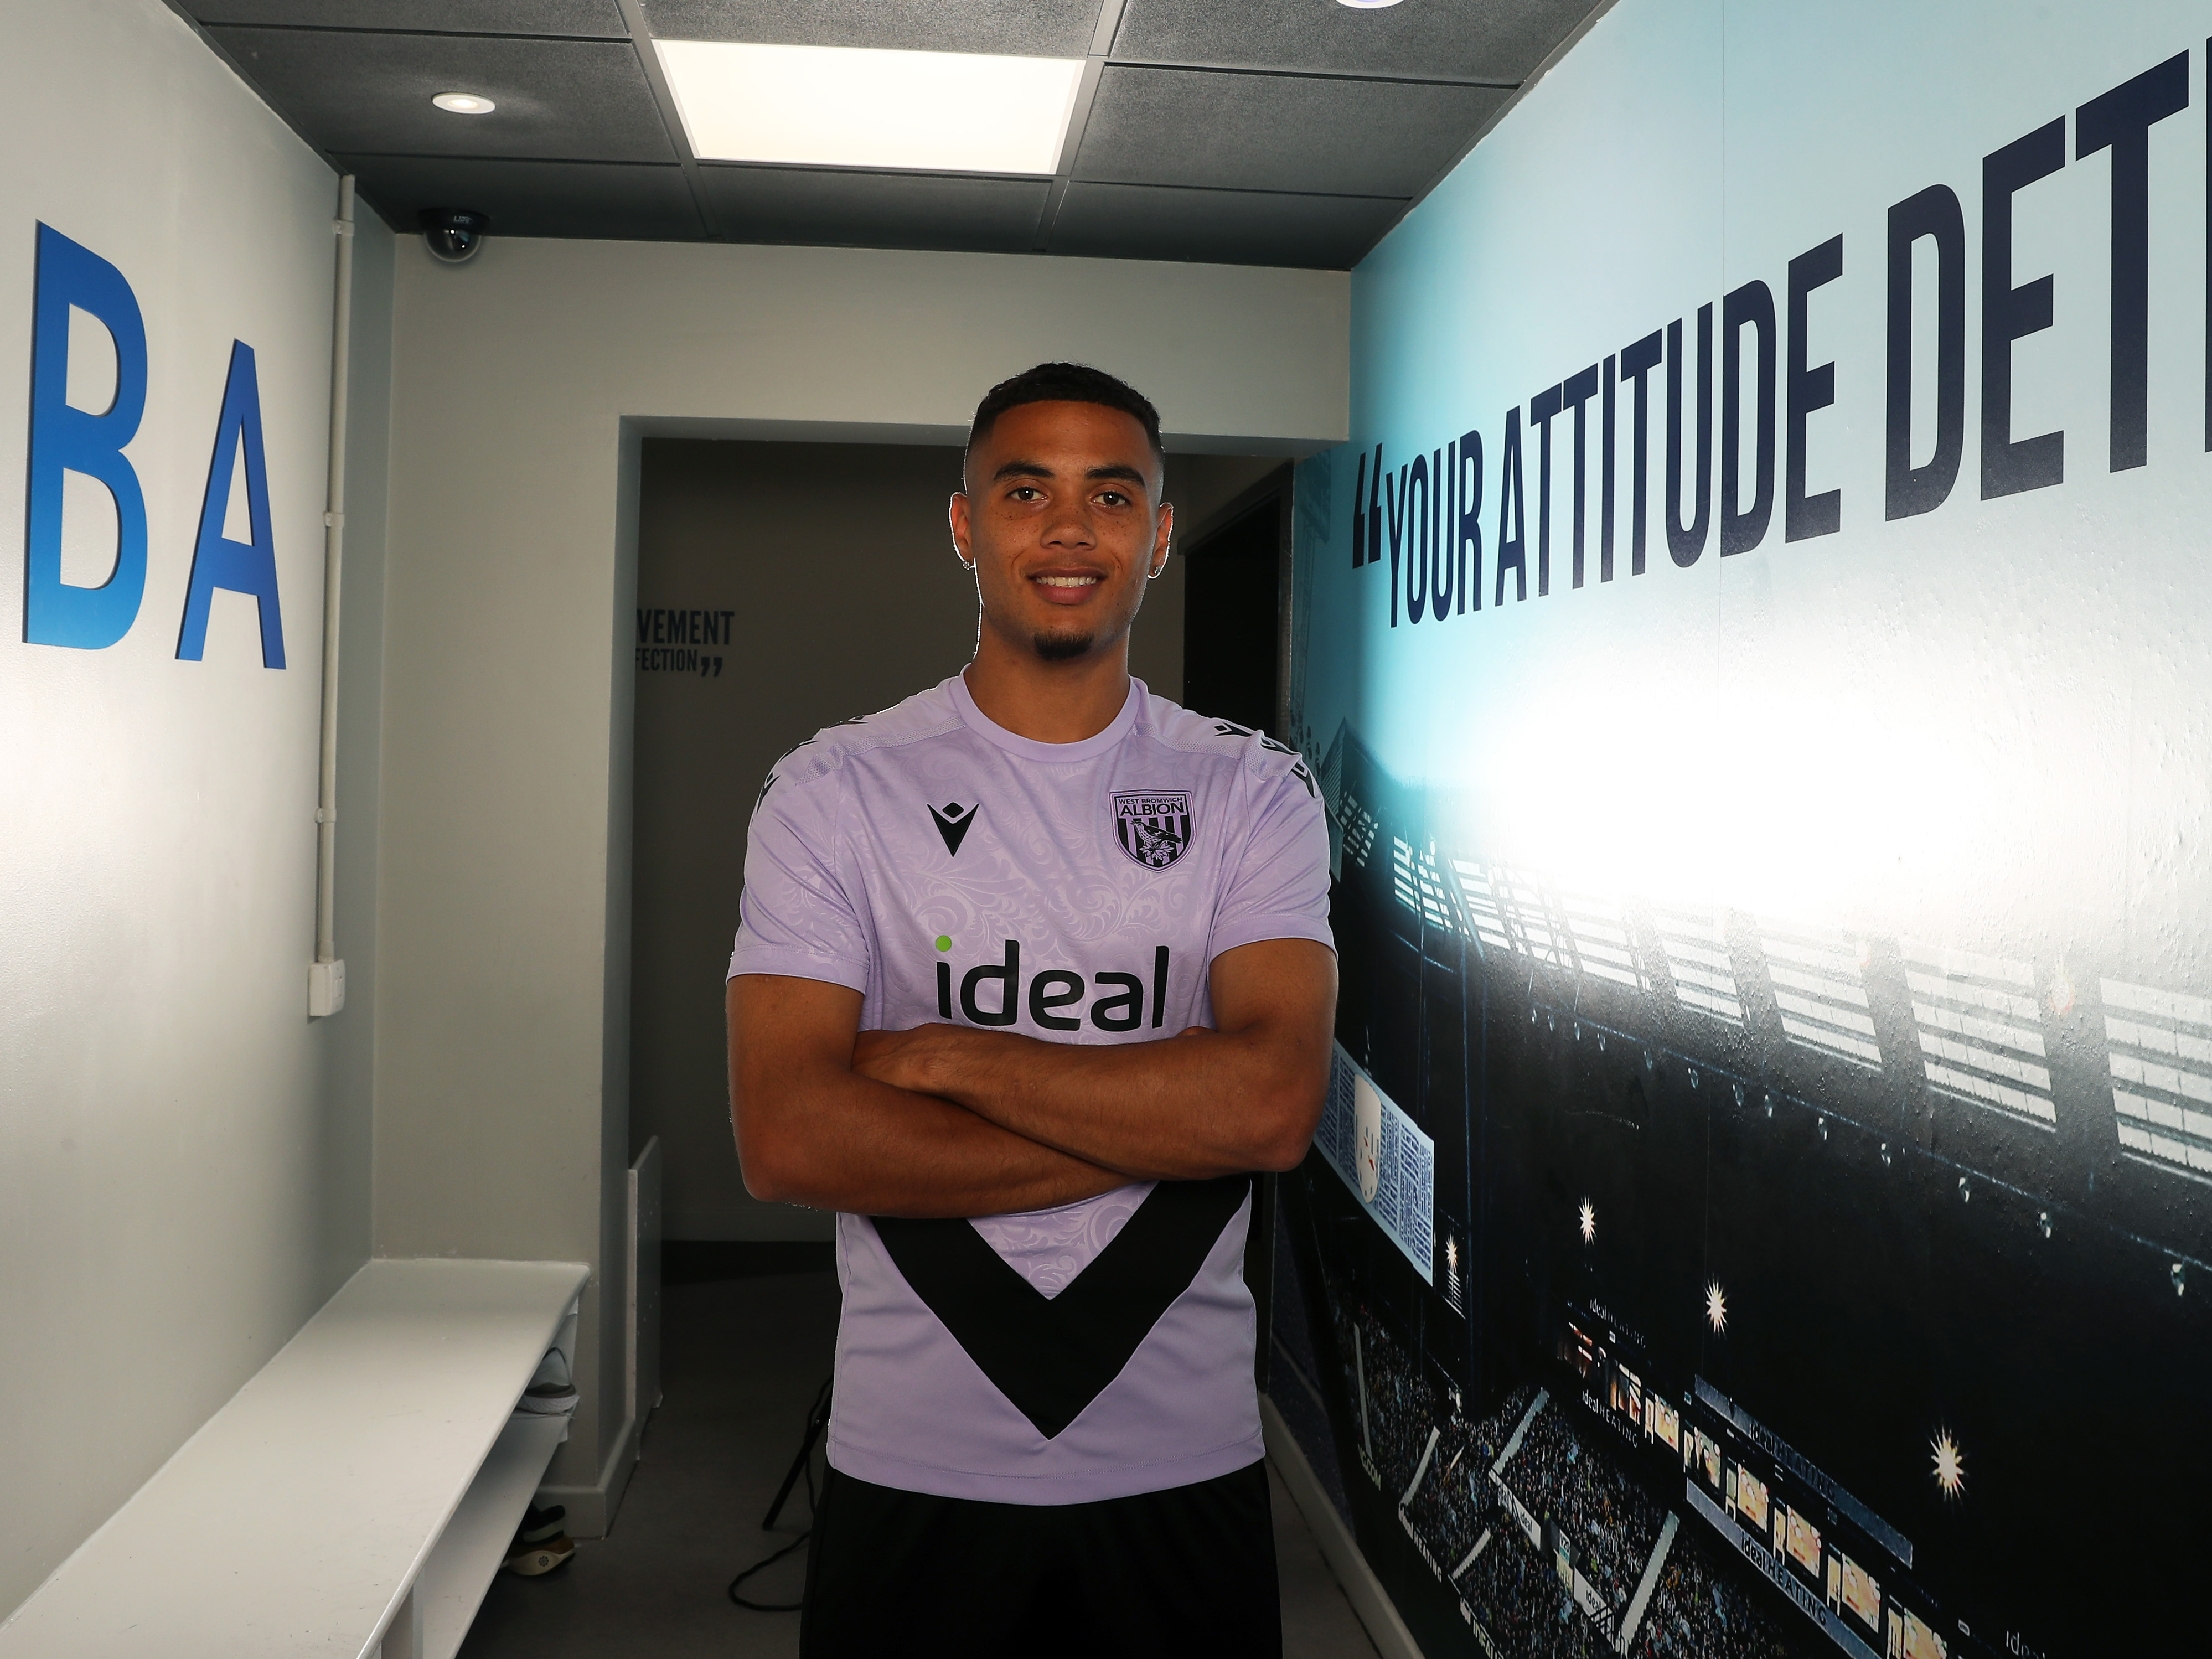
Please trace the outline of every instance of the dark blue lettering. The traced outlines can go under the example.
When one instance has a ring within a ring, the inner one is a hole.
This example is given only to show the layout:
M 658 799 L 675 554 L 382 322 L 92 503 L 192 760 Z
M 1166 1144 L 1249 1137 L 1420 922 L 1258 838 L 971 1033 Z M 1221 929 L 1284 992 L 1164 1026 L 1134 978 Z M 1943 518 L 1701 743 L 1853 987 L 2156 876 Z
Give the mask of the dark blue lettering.
M 1381 507 L 1383 472 L 1383 447 L 1379 442 L 1376 448 L 1375 469 L 1368 484 L 1366 507 L 1368 520 L 1366 549 L 1366 559 L 1369 563 L 1378 562 L 1382 556 L 1382 538 L 1383 532 L 1383 515 Z
M 2063 433 L 2057 430 L 2015 442 L 2011 434 L 2013 342 L 2052 326 L 2053 278 L 2049 273 L 2018 288 L 2013 284 L 2013 207 L 2015 192 L 2064 167 L 2064 119 L 2062 116 L 1984 158 L 1981 496 L 1990 499 L 2059 484 L 2063 477 Z
M 1649 420 L 1648 373 L 1662 361 L 1662 333 L 1657 330 L 1624 349 L 1620 355 L 1620 379 L 1633 385 L 1631 457 L 1631 574 L 1639 575 L 1645 573 L 1647 544 Z
M 1686 526 L 1681 520 L 1683 486 L 1683 404 L 1686 374 L 1683 351 L 1683 323 L 1679 318 L 1668 327 L 1667 533 L 1670 556 L 1679 568 L 1694 566 L 1703 551 L 1710 528 L 1711 498 L 1712 401 L 1711 397 L 1713 308 L 1709 303 L 1698 308 L 1696 427 L 1696 491 L 1693 519 Z
M 1449 538 L 1449 445 L 1431 453 L 1431 617 L 1440 620 L 1449 614 L 1451 600 L 1457 586 L 1453 575 L 1451 543 Z
M 1814 289 L 1839 277 L 1844 269 L 1844 239 L 1838 235 L 1791 260 L 1789 267 L 1788 304 L 1787 427 L 1784 498 L 1785 541 L 1791 542 L 1837 532 L 1840 526 L 1840 491 L 1832 489 L 1814 497 L 1807 496 L 1807 425 L 1809 414 L 1834 404 L 1834 362 L 1808 369 L 1808 296 Z
M 1942 504 L 1955 484 L 1963 453 L 1966 307 L 1965 230 L 1960 199 L 1949 187 L 1936 184 L 1890 207 L 1887 217 L 1887 316 L 1886 421 L 1885 520 L 1925 514 Z M 1925 467 L 1911 465 L 1913 317 L 1911 291 L 1911 246 L 1923 237 L 1933 240 L 1936 258 L 1936 435 L 1933 455 Z
M 1480 612 L 1483 580 L 1483 546 L 1480 525 L 1484 491 L 1484 458 L 1480 432 L 1470 430 L 1462 434 L 1457 444 L 1457 459 L 1454 468 L 1457 504 L 1455 542 L 1458 549 L 1458 609 L 1462 614 L 1470 607 Z
M 1613 579 L 1615 501 L 1617 384 L 1614 356 L 1606 356 L 1601 368 L 1601 388 L 1600 580 L 1604 583 Z
M 2076 112 L 2076 161 L 2108 148 L 2112 150 L 2111 258 L 2110 469 L 2114 471 L 2143 466 L 2147 460 L 2148 227 L 2148 128 L 2187 106 L 2189 58 L 2185 51 L 2084 105 Z
M 1561 388 L 1562 410 L 1571 410 L 1573 416 L 1573 441 L 1571 558 L 1571 586 L 1580 589 L 1584 584 L 1585 565 L 1586 404 L 1598 392 L 1599 365 L 1594 364 L 1566 379 Z
M 1562 387 L 1555 386 L 1537 394 L 1529 404 L 1529 423 L 1537 434 L 1539 451 L 1538 597 L 1547 596 L 1549 592 L 1552 489 L 1552 445 L 1548 422 L 1560 411 Z
M 1406 517 L 1411 521 L 1406 565 L 1406 606 L 1409 625 L 1423 622 L 1428 594 L 1430 567 L 1433 558 L 1433 520 L 1429 461 L 1426 454 L 1417 454 L 1413 462 L 1407 486 Z M 1413 496 L 1418 491 L 1420 504 L 1417 514 L 1413 506 Z
M 1506 574 L 1510 568 L 1515 576 L 1516 602 L 1527 599 L 1525 561 L 1525 482 L 1522 472 L 1520 410 L 1517 405 L 1508 410 L 1502 455 L 1495 605 L 1503 605 Z M 1509 520 L 1513 529 L 1510 537 L 1507 529 Z
M 1391 594 L 1390 626 L 1398 626 L 1401 558 L 1406 527 L 1406 512 L 1407 502 L 1407 468 L 1401 465 L 1395 479 L 1383 479 L 1384 502 L 1388 521 L 1388 539 L 1391 572 Z
M 1721 551 L 1723 557 L 1756 549 L 1770 524 L 1774 497 L 1776 436 L 1776 312 L 1771 290 L 1764 282 L 1753 281 L 1732 290 L 1723 301 L 1723 374 Z M 1746 326 L 1756 331 L 1753 499 L 1750 507 L 1741 510 L 1741 335 Z

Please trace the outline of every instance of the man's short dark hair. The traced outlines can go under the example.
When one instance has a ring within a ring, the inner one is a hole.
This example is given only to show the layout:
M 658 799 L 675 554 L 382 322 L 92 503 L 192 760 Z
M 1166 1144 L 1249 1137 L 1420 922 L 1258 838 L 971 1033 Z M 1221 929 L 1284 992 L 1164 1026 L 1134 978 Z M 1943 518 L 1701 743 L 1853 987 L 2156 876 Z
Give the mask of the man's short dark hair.
M 966 447 L 969 452 L 989 435 L 998 417 L 1007 410 L 1030 404 L 1065 401 L 1097 404 L 1127 414 L 1141 424 L 1156 459 L 1164 459 L 1158 410 L 1147 398 L 1121 380 L 1087 365 L 1053 362 L 1034 367 L 994 386 L 978 404 Z

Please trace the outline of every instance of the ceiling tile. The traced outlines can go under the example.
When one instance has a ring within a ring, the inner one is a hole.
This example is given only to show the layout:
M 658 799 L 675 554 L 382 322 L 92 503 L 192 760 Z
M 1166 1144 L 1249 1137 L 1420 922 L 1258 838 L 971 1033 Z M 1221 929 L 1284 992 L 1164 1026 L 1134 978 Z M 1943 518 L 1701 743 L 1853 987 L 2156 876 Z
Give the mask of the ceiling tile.
M 394 34 L 222 27 L 210 32 L 276 106 L 324 150 L 671 162 L 677 158 L 634 48 L 629 43 L 425 34 Z M 452 115 L 430 105 L 432 95 L 447 90 L 487 94 L 499 105 L 489 116 Z
M 629 37 L 617 0 L 186 0 L 183 9 L 203 24 L 259 24 L 337 28 L 595 37 L 624 39 Z
M 660 38 L 1081 58 L 1087 53 L 1099 13 L 1098 0 L 1027 0 L 1018 5 L 992 0 L 645 0 L 645 12 L 651 32 Z
M 1078 155 L 1074 177 L 1090 180 L 1404 198 L 1419 191 L 1464 149 L 1483 121 L 1510 95 L 1502 89 L 1391 82 L 1109 67 Z
M 1063 255 L 1199 261 L 1342 270 L 1355 264 L 1405 209 L 1403 199 L 1299 195 L 1078 182 L 1070 185 L 1049 236 L 1048 252 Z
M 1293 70 L 1347 75 L 1370 74 L 1520 82 L 1592 10 L 1592 0 L 1484 0 L 1480 6 L 1421 0 L 1378 9 L 1357 9 L 1316 0 L 1129 0 L 1113 47 L 1115 60 Z
M 359 191 L 403 234 L 416 230 L 417 211 L 425 207 L 467 208 L 490 215 L 492 236 L 605 238 L 613 240 L 703 240 L 705 234 L 680 167 L 428 157 L 339 155 L 337 164 L 357 175 Z
M 756 167 L 707 166 L 701 170 L 714 212 L 729 237 L 744 241 L 988 252 L 1029 252 L 1050 188 L 1046 180 Z

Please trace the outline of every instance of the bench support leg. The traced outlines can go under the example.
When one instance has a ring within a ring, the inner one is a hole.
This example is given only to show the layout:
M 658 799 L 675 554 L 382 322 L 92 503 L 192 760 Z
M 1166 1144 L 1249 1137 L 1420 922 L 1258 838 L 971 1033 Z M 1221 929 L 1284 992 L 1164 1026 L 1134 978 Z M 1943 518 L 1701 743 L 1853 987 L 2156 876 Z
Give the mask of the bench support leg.
M 380 1659 L 422 1659 L 423 1652 L 423 1633 L 421 1602 L 416 1589 L 411 1588 L 386 1630 L 380 1646 Z

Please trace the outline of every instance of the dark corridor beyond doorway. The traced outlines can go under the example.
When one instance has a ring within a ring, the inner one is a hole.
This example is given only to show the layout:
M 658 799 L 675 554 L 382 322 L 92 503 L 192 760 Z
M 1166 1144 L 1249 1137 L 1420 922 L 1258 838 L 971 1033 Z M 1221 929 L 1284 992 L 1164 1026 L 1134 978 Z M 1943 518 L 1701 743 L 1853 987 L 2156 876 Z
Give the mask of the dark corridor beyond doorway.
M 1214 524 L 1201 528 L 1188 550 L 1184 600 L 1183 704 L 1196 712 L 1280 736 L 1281 608 L 1284 558 L 1291 509 L 1291 470 L 1285 466 L 1262 481 L 1243 501 L 1233 503 Z

